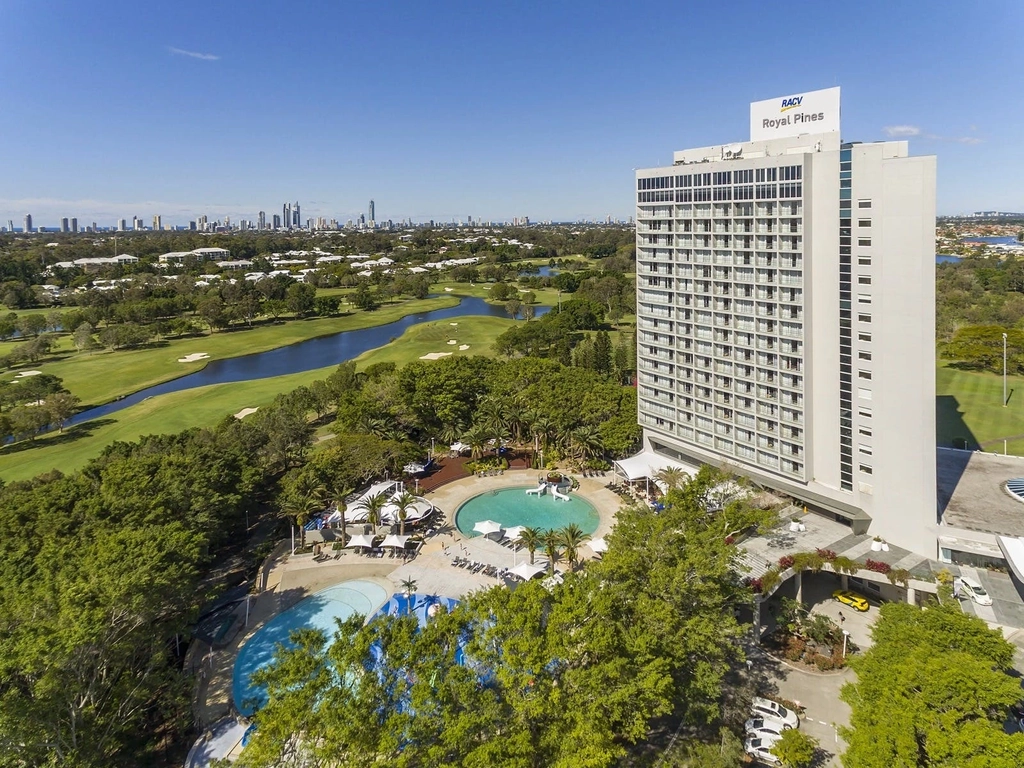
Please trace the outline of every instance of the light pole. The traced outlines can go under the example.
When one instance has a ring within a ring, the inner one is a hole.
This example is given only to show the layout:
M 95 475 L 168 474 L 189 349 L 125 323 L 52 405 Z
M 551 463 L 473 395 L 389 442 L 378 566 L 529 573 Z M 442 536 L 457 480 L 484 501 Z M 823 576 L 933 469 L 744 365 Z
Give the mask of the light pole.
M 846 629 L 842 630 L 843 634 L 843 641 L 842 656 L 845 660 L 846 655 L 847 641 L 850 633 Z
M 1002 333 L 1003 347 L 1003 407 L 1007 407 L 1007 383 L 1006 379 L 1007 371 L 1007 333 Z
M 434 452 L 434 446 L 435 440 L 432 436 L 431 438 L 431 442 L 430 457 L 428 457 L 432 460 Z

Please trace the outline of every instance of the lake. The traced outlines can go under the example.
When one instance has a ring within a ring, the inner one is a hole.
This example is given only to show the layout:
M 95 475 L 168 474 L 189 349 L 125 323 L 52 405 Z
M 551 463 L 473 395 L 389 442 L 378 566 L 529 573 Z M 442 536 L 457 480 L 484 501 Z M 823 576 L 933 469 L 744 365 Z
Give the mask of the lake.
M 67 422 L 69 426 L 96 418 L 107 416 L 151 397 L 209 385 L 253 380 L 302 372 L 339 364 L 370 350 L 383 346 L 412 326 L 426 322 L 475 315 L 508 317 L 502 305 L 490 305 L 482 298 L 468 297 L 453 307 L 411 314 L 391 323 L 362 329 L 350 330 L 308 340 L 260 353 L 211 361 L 202 370 L 141 390 L 119 400 L 80 412 Z M 535 318 L 549 311 L 551 307 L 535 306 Z

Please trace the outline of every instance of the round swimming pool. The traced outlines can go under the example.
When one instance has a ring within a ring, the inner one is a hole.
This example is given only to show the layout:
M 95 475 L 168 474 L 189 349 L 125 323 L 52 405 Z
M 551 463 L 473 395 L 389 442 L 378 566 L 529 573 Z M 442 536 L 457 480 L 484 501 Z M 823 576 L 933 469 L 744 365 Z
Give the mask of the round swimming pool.
M 309 628 L 322 630 L 331 638 L 336 628 L 335 619 L 346 619 L 354 614 L 373 615 L 389 598 L 390 592 L 377 583 L 361 580 L 353 580 L 344 582 L 311 595 L 272 619 L 255 633 L 241 649 L 236 660 L 233 673 L 232 690 L 235 705 L 242 714 L 250 715 L 267 701 L 265 690 L 250 684 L 252 674 L 273 661 L 278 643 L 291 647 L 290 635 L 293 630 Z
M 468 500 L 459 507 L 455 516 L 456 527 L 465 535 L 471 537 L 480 535 L 472 530 L 475 524 L 484 520 L 494 520 L 504 527 L 523 526 L 544 530 L 559 529 L 574 523 L 588 534 L 593 534 L 601 521 L 597 511 L 587 500 L 575 494 L 569 494 L 569 501 L 556 498 L 549 491 L 541 495 L 525 493 L 534 486 L 518 486 L 483 493 Z

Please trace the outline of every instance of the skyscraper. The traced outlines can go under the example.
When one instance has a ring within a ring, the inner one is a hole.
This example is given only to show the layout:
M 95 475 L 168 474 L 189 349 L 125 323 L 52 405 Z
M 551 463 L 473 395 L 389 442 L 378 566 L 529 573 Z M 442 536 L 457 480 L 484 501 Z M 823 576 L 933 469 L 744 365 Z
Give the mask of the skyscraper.
M 29 233 L 33 231 L 33 223 L 31 214 L 26 214 L 24 218 L 24 232 Z
M 281 217 L 275 213 L 272 218 L 272 229 L 276 230 L 281 228 Z
M 294 205 L 293 212 L 293 216 L 292 225 L 296 228 L 301 228 L 301 219 L 300 206 L 297 200 Z
M 266 213 L 261 210 L 258 214 L 258 219 L 257 228 L 260 230 L 266 230 Z
M 66 217 L 62 217 L 60 223 L 60 230 L 63 234 L 69 232 L 69 219 Z
M 369 221 L 371 224 L 376 221 L 375 212 L 375 202 L 371 199 L 369 202 Z
M 8 220 L 7 225 L 7 230 L 9 233 L 13 233 L 14 229 L 13 220 Z
M 72 217 L 70 221 L 70 230 L 73 234 L 78 232 L 78 222 L 76 217 Z
M 152 227 L 154 231 L 158 231 L 162 230 L 162 217 L 159 215 L 154 215 L 152 222 Z
M 727 465 L 757 482 L 789 494 L 809 508 L 848 522 L 855 533 L 872 532 L 899 546 L 934 558 L 937 546 L 936 515 L 934 293 L 935 157 L 909 157 L 907 142 L 840 143 L 838 88 L 751 104 L 751 141 L 675 152 L 673 166 L 637 171 L 638 351 L 639 418 L 647 451 L 684 461 Z
M 127 225 L 126 219 L 122 218 L 118 220 L 118 231 L 126 231 Z
M 290 203 L 285 203 L 282 210 L 283 210 L 282 220 L 284 228 L 290 228 L 292 225 L 292 211 Z

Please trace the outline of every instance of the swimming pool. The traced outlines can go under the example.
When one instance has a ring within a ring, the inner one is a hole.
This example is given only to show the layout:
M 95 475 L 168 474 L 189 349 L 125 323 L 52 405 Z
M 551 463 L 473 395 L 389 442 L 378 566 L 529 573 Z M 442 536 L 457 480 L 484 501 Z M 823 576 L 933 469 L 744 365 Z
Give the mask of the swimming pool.
M 542 495 L 526 494 L 526 490 L 536 486 L 517 486 L 479 494 L 463 503 L 456 512 L 455 521 L 457 528 L 466 536 L 472 537 L 480 535 L 473 531 L 473 525 L 484 520 L 494 520 L 504 527 L 521 526 L 537 528 L 542 530 L 559 529 L 575 522 L 586 534 L 593 534 L 601 521 L 597 511 L 587 500 L 575 494 L 570 494 L 570 501 L 555 499 L 549 492 Z
M 316 593 L 276 616 L 256 632 L 240 650 L 233 671 L 232 692 L 236 708 L 245 715 L 250 715 L 267 701 L 265 690 L 250 684 L 252 674 L 272 661 L 279 643 L 290 646 L 289 635 L 296 629 L 310 628 L 322 630 L 331 638 L 336 628 L 335 619 L 346 619 L 356 613 L 370 616 L 388 600 L 390 592 L 375 582 L 352 579 Z M 250 699 L 257 701 L 254 706 Z

